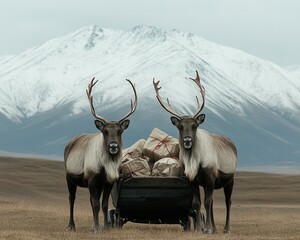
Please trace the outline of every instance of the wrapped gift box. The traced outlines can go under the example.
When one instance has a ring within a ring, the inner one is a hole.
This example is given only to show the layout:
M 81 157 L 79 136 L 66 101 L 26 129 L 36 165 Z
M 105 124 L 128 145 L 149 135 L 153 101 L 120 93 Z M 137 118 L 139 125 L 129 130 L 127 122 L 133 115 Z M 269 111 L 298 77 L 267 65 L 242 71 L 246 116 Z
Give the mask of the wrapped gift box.
M 149 137 L 145 143 L 143 149 L 143 154 L 151 159 L 151 160 L 156 161 L 165 157 L 176 157 L 178 158 L 179 153 L 179 149 L 178 140 L 160 130 L 156 128 L 154 128 Z
M 155 162 L 155 163 L 152 170 L 152 176 L 182 176 L 183 174 L 183 168 L 180 162 L 175 158 L 164 158 Z
M 133 158 L 127 157 L 129 158 L 125 158 L 122 162 L 121 169 L 121 173 L 124 177 L 141 176 L 149 176 L 151 175 L 151 171 L 148 163 L 146 159 L 140 157 L 138 158 Z
M 144 139 L 140 139 L 134 144 L 130 147 L 123 150 L 123 158 L 129 157 L 132 158 L 138 158 L 143 156 L 143 149 L 145 142 L 145 140 Z

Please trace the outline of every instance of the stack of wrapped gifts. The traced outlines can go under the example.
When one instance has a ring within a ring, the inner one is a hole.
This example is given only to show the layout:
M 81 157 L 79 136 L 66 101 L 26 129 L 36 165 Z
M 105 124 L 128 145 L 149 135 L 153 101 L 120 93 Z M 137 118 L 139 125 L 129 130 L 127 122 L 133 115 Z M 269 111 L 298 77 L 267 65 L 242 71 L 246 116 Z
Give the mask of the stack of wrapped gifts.
M 123 150 L 123 157 L 121 169 L 121 172 L 124 177 L 139 176 L 179 176 L 183 175 L 183 169 L 182 165 L 178 160 L 179 153 L 179 149 L 178 140 L 172 137 L 160 130 L 155 127 L 146 141 L 143 139 L 138 140 L 137 142 L 127 149 Z

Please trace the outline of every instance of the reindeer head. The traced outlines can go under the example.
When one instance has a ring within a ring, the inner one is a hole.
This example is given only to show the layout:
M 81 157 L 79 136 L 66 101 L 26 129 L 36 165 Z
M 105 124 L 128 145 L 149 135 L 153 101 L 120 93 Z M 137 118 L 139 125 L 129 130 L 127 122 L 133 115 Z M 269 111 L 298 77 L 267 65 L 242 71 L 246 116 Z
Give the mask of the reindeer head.
M 130 120 L 126 119 L 136 110 L 137 102 L 137 96 L 136 91 L 134 86 L 130 80 L 126 79 L 130 84 L 133 90 L 135 98 L 134 103 L 133 103 L 131 99 L 131 108 L 129 112 L 124 117 L 117 121 L 109 121 L 100 116 L 101 115 L 96 114 L 93 104 L 93 96 L 91 95 L 93 86 L 99 81 L 94 82 L 94 78 L 93 78 L 88 86 L 87 90 L 86 91 L 90 104 L 91 107 L 91 111 L 93 115 L 96 119 L 94 122 L 96 127 L 102 132 L 104 138 L 104 142 L 107 150 L 111 155 L 115 155 L 119 153 L 122 148 L 122 134 L 124 130 L 128 128 L 130 121 Z
M 201 84 L 199 75 L 197 71 L 196 72 L 196 77 L 195 79 L 191 78 L 189 78 L 197 84 L 200 89 L 201 94 L 203 102 L 201 106 L 200 107 L 199 101 L 197 95 L 196 97 L 198 108 L 196 112 L 193 116 L 180 116 L 173 111 L 171 107 L 168 98 L 167 100 L 168 106 L 163 103 L 159 94 L 159 89 L 160 91 L 161 87 L 157 87 L 160 81 L 155 82 L 153 78 L 153 82 L 154 88 L 156 92 L 156 96 L 159 102 L 164 109 L 173 115 L 171 119 L 172 124 L 176 126 L 178 128 L 179 132 L 179 141 L 180 145 L 184 147 L 184 149 L 188 150 L 192 149 L 194 141 L 195 141 L 196 132 L 199 125 L 204 122 L 205 118 L 205 114 L 200 114 L 200 113 L 204 106 L 205 100 L 205 89 Z

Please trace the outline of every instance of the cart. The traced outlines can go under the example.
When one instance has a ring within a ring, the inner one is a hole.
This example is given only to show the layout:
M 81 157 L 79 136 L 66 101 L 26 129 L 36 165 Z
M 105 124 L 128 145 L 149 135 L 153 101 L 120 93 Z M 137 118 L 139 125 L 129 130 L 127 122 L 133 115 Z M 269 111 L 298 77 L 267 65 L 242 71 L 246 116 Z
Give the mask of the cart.
M 139 223 L 162 224 L 181 224 L 185 231 L 189 231 L 191 227 L 191 223 L 195 221 L 195 214 L 192 208 L 192 202 L 193 198 L 191 184 L 185 177 L 156 177 L 147 176 L 139 177 L 135 176 L 126 179 L 121 177 L 114 185 L 111 193 L 113 204 L 116 209 L 109 209 L 108 215 L 111 227 L 121 227 L 128 221 Z

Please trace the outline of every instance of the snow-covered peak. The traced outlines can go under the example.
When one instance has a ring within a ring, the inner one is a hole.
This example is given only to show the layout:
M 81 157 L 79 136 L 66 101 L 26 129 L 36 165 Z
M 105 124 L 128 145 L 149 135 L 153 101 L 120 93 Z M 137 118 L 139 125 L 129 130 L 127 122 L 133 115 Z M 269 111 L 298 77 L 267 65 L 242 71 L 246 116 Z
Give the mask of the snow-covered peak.
M 287 69 L 292 72 L 296 71 L 300 71 L 300 64 L 296 64 L 294 65 L 288 66 Z
M 300 88 L 300 65 L 295 65 L 287 67 L 287 70 L 293 75 L 296 86 L 297 84 Z
M 153 76 L 161 81 L 162 88 L 161 93 L 163 97 L 169 97 L 171 102 L 183 113 L 192 113 L 195 108 L 195 95 L 199 95 L 199 89 L 187 78 L 195 76 L 195 70 L 199 71 L 207 92 L 207 102 L 206 107 L 217 113 L 220 108 L 241 115 L 249 102 L 267 107 L 282 113 L 286 112 L 292 115 L 299 112 L 299 103 L 294 100 L 299 98 L 300 87 L 291 71 L 282 68 L 270 62 L 258 58 L 236 49 L 227 47 L 211 42 L 191 33 L 184 33 L 177 30 L 167 31 L 156 27 L 139 25 L 128 31 L 121 31 L 92 25 L 47 42 L 42 45 L 34 47 L 16 56 L 9 58 L 0 58 L 0 100 L 2 104 L 0 112 L 9 118 L 18 121 L 52 109 L 64 104 L 71 103 L 73 115 L 89 109 L 84 90 L 91 78 L 95 77 L 100 80 L 95 89 L 95 103 L 101 110 L 116 106 L 128 105 L 130 94 L 128 97 L 129 86 L 124 79 L 129 78 L 135 83 L 143 107 L 147 108 L 146 102 L 156 101 L 152 83 Z
M 168 33 L 164 30 L 160 28 L 158 28 L 154 26 L 138 25 L 139 26 L 135 26 L 131 31 L 131 33 L 141 40 L 145 39 L 149 40 L 150 39 L 157 39 L 163 41 L 164 41 L 167 39 Z
M 12 55 L 2 55 L 4 56 L 0 56 L 0 62 L 3 62 L 8 60 L 12 58 L 14 56 Z

